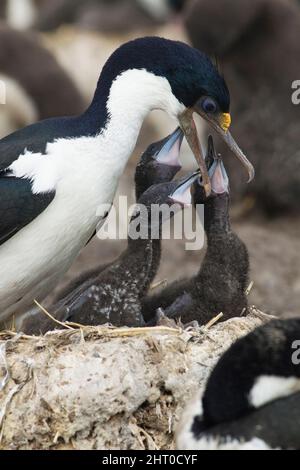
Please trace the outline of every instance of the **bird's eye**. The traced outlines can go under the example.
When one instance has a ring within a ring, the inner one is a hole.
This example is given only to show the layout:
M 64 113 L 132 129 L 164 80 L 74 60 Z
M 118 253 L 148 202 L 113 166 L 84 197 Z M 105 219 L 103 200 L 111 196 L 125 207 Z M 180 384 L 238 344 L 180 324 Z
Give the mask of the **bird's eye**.
M 202 104 L 202 108 L 205 113 L 213 114 L 214 113 L 217 111 L 217 105 L 215 101 L 211 98 L 209 97 L 207 97 L 203 99 Z

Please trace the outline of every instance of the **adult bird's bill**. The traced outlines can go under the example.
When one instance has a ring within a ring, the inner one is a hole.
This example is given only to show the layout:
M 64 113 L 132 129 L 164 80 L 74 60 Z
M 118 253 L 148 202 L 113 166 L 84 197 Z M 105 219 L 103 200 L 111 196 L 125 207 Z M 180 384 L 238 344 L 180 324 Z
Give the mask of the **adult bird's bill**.
M 201 171 L 204 188 L 207 195 L 209 195 L 211 191 L 211 184 L 205 163 L 204 155 L 198 138 L 196 126 L 193 117 L 193 113 L 195 112 L 208 122 L 216 131 L 235 155 L 241 162 L 244 166 L 248 174 L 248 183 L 254 178 L 255 173 L 253 165 L 249 161 L 236 142 L 229 131 L 229 129 L 231 122 L 231 115 L 227 112 L 221 112 L 215 100 L 210 97 L 203 97 L 192 107 L 187 109 L 180 117 L 180 123 L 188 143 L 193 153 Z

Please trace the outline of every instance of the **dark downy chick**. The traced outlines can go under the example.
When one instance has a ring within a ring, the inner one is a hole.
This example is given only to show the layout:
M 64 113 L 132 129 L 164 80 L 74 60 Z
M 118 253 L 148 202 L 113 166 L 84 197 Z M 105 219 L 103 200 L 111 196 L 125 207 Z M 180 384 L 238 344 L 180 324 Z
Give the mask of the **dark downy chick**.
M 175 282 L 159 293 L 144 300 L 143 305 L 143 314 L 146 321 L 153 321 L 153 316 L 158 308 L 162 308 L 166 316 L 176 319 L 180 318 L 183 323 L 188 323 L 196 320 L 200 324 L 204 324 L 217 314 L 223 312 L 223 320 L 240 315 L 247 307 L 247 298 L 245 292 L 247 286 L 249 267 L 248 253 L 244 244 L 231 228 L 229 214 L 229 194 L 228 179 L 225 168 L 220 157 L 215 154 L 212 138 L 209 138 L 207 159 L 212 185 L 212 193 L 210 197 L 206 197 L 201 181 L 195 182 L 193 195 L 194 205 L 204 204 L 204 226 L 207 237 L 207 251 L 199 272 L 194 278 Z

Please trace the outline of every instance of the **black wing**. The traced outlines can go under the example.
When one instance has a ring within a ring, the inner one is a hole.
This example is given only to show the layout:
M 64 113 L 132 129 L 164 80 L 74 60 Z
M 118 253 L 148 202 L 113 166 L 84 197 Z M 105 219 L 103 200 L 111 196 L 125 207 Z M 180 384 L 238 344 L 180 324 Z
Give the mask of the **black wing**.
M 55 191 L 36 195 L 32 193 L 31 183 L 29 180 L 16 178 L 7 176 L 6 169 L 26 151 L 44 153 L 48 143 L 54 142 L 57 138 L 66 138 L 79 137 L 86 134 L 82 123 L 75 117 L 63 117 L 59 118 L 51 118 L 31 125 L 17 131 L 0 140 L 0 245 L 1 245 L 34 219 L 48 206 L 55 196 Z
M 32 189 L 32 185 L 29 180 L 12 177 L 0 177 L 0 245 L 1 245 L 8 240 L 20 230 L 36 218 L 39 214 L 43 212 L 53 199 L 55 195 L 55 191 L 46 193 L 37 194 L 33 194 Z
M 56 139 L 65 138 L 79 137 L 83 134 L 83 130 L 76 124 L 77 120 L 71 117 L 72 118 L 52 118 L 38 122 L 29 126 L 23 128 L 7 136 L 0 140 L 0 172 L 10 166 L 26 150 L 35 153 L 45 153 L 46 148 L 48 143 L 54 142 Z

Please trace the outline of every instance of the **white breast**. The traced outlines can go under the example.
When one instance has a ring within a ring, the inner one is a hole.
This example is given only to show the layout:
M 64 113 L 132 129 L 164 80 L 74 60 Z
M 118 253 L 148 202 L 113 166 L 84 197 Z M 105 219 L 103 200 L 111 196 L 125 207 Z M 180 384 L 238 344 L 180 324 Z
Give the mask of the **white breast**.
M 97 158 L 99 154 L 99 145 L 102 139 L 99 137 L 87 142 L 82 139 L 66 142 L 60 141 L 50 146 L 47 155 L 25 155 L 20 158 L 19 164 L 14 164 L 12 168 L 17 176 L 21 176 L 22 171 L 27 176 L 33 176 L 33 188 L 36 193 L 52 189 L 56 190 L 55 198 L 45 211 L 32 222 L 3 245 L 0 249 L 0 261 L 3 274 L 0 278 L 0 319 L 10 313 L 11 309 L 5 312 L 7 306 L 15 307 L 15 303 L 22 297 L 28 293 L 43 297 L 49 292 L 49 282 L 54 285 L 69 267 L 76 256 L 91 236 L 95 229 L 101 213 L 98 209 L 99 205 L 112 202 L 118 179 L 115 169 L 109 160 Z M 24 165 L 24 159 L 28 159 L 28 164 Z M 41 279 L 43 284 L 38 284 Z
M 300 378 L 291 376 L 290 377 L 286 377 L 271 375 L 262 375 L 257 378 L 254 385 L 249 394 L 249 400 L 252 406 L 256 408 L 261 407 L 270 402 L 277 399 L 288 396 L 299 391 L 300 391 Z

